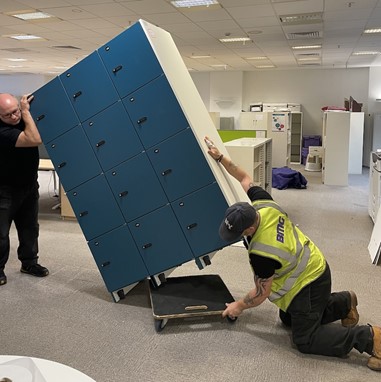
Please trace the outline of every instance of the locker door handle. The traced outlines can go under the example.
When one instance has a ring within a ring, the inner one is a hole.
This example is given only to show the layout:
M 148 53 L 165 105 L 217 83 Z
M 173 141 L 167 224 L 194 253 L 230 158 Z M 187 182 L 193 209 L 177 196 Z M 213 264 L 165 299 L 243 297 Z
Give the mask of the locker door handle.
M 74 99 L 80 96 L 81 94 L 82 96 L 82 91 L 79 91 L 73 95 L 73 97 Z
M 96 147 L 99 147 L 105 144 L 106 143 L 105 140 L 101 140 L 100 142 L 96 143 Z
M 119 197 L 123 197 L 127 195 L 128 193 L 128 191 L 124 191 L 118 194 Z
M 62 167 L 66 166 L 67 163 L 66 162 L 62 162 L 62 163 L 58 165 L 58 168 L 62 168 Z
M 189 230 L 195 228 L 197 225 L 197 223 L 193 223 L 187 226 L 188 231 Z
M 146 244 L 145 244 L 141 247 L 144 249 L 146 249 L 152 246 L 152 243 L 148 243 Z
M 115 73 L 121 70 L 122 69 L 122 65 L 119 65 L 111 70 L 113 71 L 111 72 Z
M 171 173 L 172 171 L 172 169 L 168 169 L 164 171 L 160 174 L 163 176 L 165 176 Z
M 45 116 L 43 113 L 42 115 L 37 117 L 36 120 L 39 121 L 45 118 Z
M 84 211 L 80 213 L 79 216 L 82 217 L 88 215 L 88 211 Z
M 137 122 L 139 125 L 147 121 L 147 117 L 143 117 L 139 119 L 138 120 Z
M 111 262 L 109 261 L 107 261 L 103 263 L 102 262 L 101 267 L 105 267 L 110 265 Z

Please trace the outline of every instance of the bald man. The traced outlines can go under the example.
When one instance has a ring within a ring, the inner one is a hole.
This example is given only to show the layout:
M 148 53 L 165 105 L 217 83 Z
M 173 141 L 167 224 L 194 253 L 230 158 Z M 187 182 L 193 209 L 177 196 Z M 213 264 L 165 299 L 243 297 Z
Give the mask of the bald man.
M 43 277 L 49 274 L 48 269 L 38 264 L 38 237 L 39 233 L 38 214 L 39 185 L 37 180 L 39 159 L 38 145 L 42 143 L 41 138 L 35 123 L 30 113 L 30 103 L 34 96 L 23 95 L 19 103 L 13 95 L 5 93 L 0 93 L 0 286 L 5 285 L 7 281 L 4 269 L 9 257 L 10 247 L 9 231 L 13 221 L 17 231 L 19 242 L 17 252 L 21 265 L 21 272 L 27 274 L 38 277 Z

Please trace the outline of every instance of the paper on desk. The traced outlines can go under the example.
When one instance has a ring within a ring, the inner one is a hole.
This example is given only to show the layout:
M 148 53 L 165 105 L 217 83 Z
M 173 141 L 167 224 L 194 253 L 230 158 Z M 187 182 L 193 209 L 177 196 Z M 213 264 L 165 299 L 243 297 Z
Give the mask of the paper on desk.
M 17 359 L 1 363 L 0 364 L 0 381 L 6 378 L 5 381 L 18 382 L 47 382 L 36 365 L 32 359 L 25 357 L 17 358 Z

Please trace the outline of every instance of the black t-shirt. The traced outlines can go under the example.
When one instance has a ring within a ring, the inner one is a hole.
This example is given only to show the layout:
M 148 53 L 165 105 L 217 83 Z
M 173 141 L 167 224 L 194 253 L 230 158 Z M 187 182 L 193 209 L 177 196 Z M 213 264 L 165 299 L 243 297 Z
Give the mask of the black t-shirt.
M 254 274 L 261 278 L 268 278 L 275 274 L 275 269 L 280 269 L 281 265 L 278 261 L 255 254 L 249 254 L 250 262 L 254 272 Z M 273 200 L 270 194 L 259 186 L 254 186 L 249 189 L 247 193 L 251 201 L 260 200 Z M 247 237 L 247 242 L 244 241 L 246 248 L 251 239 L 250 237 Z
M 39 161 L 39 154 L 38 147 L 27 147 L 19 148 L 15 147 L 19 134 L 25 129 L 25 124 L 22 119 L 16 126 L 8 125 L 0 119 L 0 185 L 13 186 L 25 186 L 32 185 L 37 180 L 37 176 Z

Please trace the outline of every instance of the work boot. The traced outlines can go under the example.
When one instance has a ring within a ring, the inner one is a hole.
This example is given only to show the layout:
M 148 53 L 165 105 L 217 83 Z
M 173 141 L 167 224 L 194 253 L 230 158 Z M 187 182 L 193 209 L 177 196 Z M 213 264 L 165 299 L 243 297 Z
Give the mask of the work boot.
M 373 355 L 369 358 L 367 365 L 370 369 L 377 371 L 381 371 L 381 329 L 380 327 L 373 326 L 371 329 L 373 333 L 373 352 L 372 350 Z
M 358 303 L 356 294 L 352 291 L 349 291 L 350 297 L 350 305 L 351 307 L 347 317 L 341 320 L 342 326 L 347 327 L 352 327 L 356 326 L 359 320 L 359 314 L 356 307 L 357 307 Z

